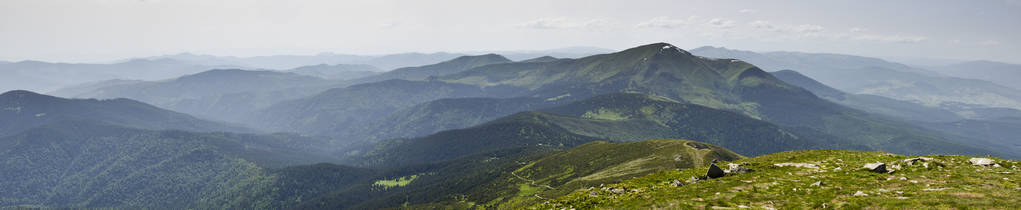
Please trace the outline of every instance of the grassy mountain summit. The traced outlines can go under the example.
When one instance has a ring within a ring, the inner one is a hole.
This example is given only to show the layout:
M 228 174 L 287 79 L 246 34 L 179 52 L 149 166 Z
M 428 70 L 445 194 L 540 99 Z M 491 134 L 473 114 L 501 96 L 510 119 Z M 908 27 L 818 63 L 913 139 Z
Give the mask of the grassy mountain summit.
M 487 206 L 503 208 L 521 208 L 565 195 L 576 190 L 607 184 L 615 183 L 635 177 L 666 170 L 682 169 L 706 166 L 713 160 L 730 161 L 741 159 L 740 155 L 718 146 L 687 140 L 665 139 L 657 139 L 625 143 L 614 143 L 603 141 L 590 142 L 570 149 L 548 155 L 541 159 L 529 162 L 523 166 L 505 174 L 503 179 L 487 184 L 485 190 L 495 190 L 496 196 L 489 196 L 487 201 L 479 202 L 479 206 Z
M 584 189 L 533 207 L 542 209 L 557 208 L 624 208 L 628 209 L 663 208 L 750 208 L 884 208 L 903 209 L 926 208 L 978 208 L 1007 209 L 1016 207 L 1021 201 L 1017 195 L 1020 189 L 1016 174 L 1021 170 L 1020 162 L 989 158 L 993 162 L 985 166 L 974 165 L 970 156 L 932 156 L 916 157 L 896 155 L 887 153 L 833 150 L 808 150 L 784 152 L 722 163 L 746 164 L 753 172 L 737 174 L 680 185 L 672 185 L 672 180 L 687 180 L 691 177 L 705 175 L 706 167 L 670 171 L 664 171 L 632 179 L 606 187 L 628 189 L 620 194 L 600 189 Z M 865 163 L 884 163 L 892 173 L 877 173 L 862 168 Z
M 0 137 L 12 134 L 46 124 L 68 120 L 89 120 L 143 129 L 173 129 L 195 131 L 248 131 L 247 129 L 199 119 L 188 115 L 162 109 L 143 103 L 128 99 L 97 100 L 93 99 L 68 99 L 44 95 L 28 91 L 19 91 L 0 93 Z

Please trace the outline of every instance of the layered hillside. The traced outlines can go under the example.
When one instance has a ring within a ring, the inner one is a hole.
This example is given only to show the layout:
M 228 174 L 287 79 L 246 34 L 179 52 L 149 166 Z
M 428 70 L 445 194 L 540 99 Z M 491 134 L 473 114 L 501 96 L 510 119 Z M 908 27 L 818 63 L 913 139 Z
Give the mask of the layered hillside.
M 133 100 L 125 99 L 100 100 L 90 99 L 66 99 L 24 91 L 10 91 L 0 95 L 0 137 L 14 134 L 29 129 L 43 125 L 68 120 L 88 120 L 136 128 L 157 130 L 170 129 L 193 131 L 225 131 L 242 132 L 250 130 L 235 126 L 231 126 L 220 123 L 203 120 L 184 114 L 166 110 Z
M 363 156 L 355 159 L 352 163 L 376 166 L 410 165 L 436 162 L 453 159 L 475 153 L 516 147 L 549 145 L 560 148 L 568 148 L 595 140 L 632 141 L 661 138 L 693 139 L 729 148 L 740 154 L 757 155 L 794 149 L 837 148 L 868 149 L 865 145 L 850 143 L 846 140 L 808 130 L 782 127 L 734 113 L 707 108 L 698 105 L 677 103 L 666 99 L 637 94 L 609 94 L 535 112 L 522 112 L 469 128 L 445 131 L 423 137 L 407 139 L 395 139 L 382 142 Z
M 332 160 L 313 151 L 288 148 L 287 144 L 313 144 L 312 148 L 324 146 L 311 142 L 288 142 L 283 138 L 220 134 L 209 134 L 178 131 L 148 131 L 88 121 L 62 121 L 31 129 L 21 133 L 0 139 L 0 158 L 7 160 L 0 165 L 0 189 L 0 206 L 31 206 L 97 208 L 220 208 L 234 206 L 257 206 L 239 198 L 251 192 L 265 191 L 275 179 L 265 168 Z
M 107 98 L 128 98 L 144 102 L 168 109 L 196 116 L 224 121 L 242 122 L 238 119 L 255 111 L 283 101 L 299 98 L 311 95 L 338 85 L 337 82 L 330 81 L 314 77 L 290 73 L 271 71 L 256 71 L 233 69 L 212 70 L 163 81 L 141 82 L 118 85 L 99 87 L 93 91 L 82 94 L 70 94 L 77 92 L 69 90 L 54 92 L 64 97 L 109 99 Z

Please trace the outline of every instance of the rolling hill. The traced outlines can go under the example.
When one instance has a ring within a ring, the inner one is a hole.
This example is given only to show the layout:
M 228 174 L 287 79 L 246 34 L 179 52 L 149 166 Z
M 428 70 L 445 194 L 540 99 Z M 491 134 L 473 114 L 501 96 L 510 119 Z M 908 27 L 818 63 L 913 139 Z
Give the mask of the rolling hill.
M 1018 90 L 1021 90 L 1021 85 L 1015 78 L 1021 78 L 1021 65 L 989 61 L 969 61 L 971 62 L 966 62 L 937 67 L 934 67 L 934 70 L 940 73 L 955 77 L 963 78 L 984 80 L 989 81 Z
M 845 106 L 869 112 L 912 121 L 933 122 L 946 122 L 962 120 L 963 118 L 952 112 L 938 108 L 924 106 L 919 104 L 887 98 L 882 96 L 863 94 L 849 94 L 839 90 L 830 87 L 792 70 L 781 70 L 783 71 L 772 72 L 773 75 L 787 83 L 801 87 L 806 89 L 820 97 Z
M 426 102 L 446 98 L 481 97 L 507 98 L 522 97 L 540 98 L 567 103 L 609 93 L 635 92 L 737 113 L 756 119 L 808 133 L 813 132 L 846 140 L 840 145 L 864 145 L 872 149 L 909 154 L 950 153 L 973 154 L 994 154 L 987 150 L 965 145 L 949 140 L 952 136 L 932 132 L 909 124 L 845 107 L 819 98 L 802 88 L 786 83 L 750 64 L 735 59 L 712 59 L 696 56 L 664 42 L 636 47 L 619 52 L 574 59 L 562 59 L 551 62 L 521 62 L 499 63 L 476 67 L 461 72 L 419 81 L 392 80 L 333 89 L 318 95 L 278 104 L 247 121 L 270 123 L 260 127 L 320 135 L 338 134 L 340 130 L 361 128 L 356 123 L 389 115 L 398 110 Z M 346 141 L 364 141 L 364 139 L 342 139 Z M 737 151 L 743 150 L 724 145 Z
M 439 63 L 421 66 L 400 68 L 377 75 L 363 78 L 356 80 L 355 83 L 364 83 L 381 81 L 395 79 L 421 79 L 430 77 L 446 75 L 460 72 L 472 68 L 492 64 L 513 62 L 502 56 L 494 54 L 486 54 L 475 56 L 463 56 Z
M 287 71 L 298 74 L 317 77 L 325 79 L 338 80 L 346 80 L 355 79 L 375 75 L 383 71 L 373 66 L 361 64 L 362 65 L 352 64 L 336 64 L 334 65 L 320 64 L 318 65 L 304 66 L 295 68 Z
M 242 123 L 239 118 L 250 113 L 279 102 L 311 95 L 338 85 L 338 82 L 298 74 L 272 71 L 254 71 L 234 69 L 220 69 L 207 71 L 164 81 L 138 82 L 117 85 L 97 84 L 102 87 L 86 88 L 95 90 L 81 94 L 76 90 L 84 87 L 78 87 L 57 91 L 52 94 L 65 97 L 78 98 L 97 98 L 101 99 L 116 98 L 128 98 L 144 102 L 168 109 L 200 117 L 218 120 Z
M 88 120 L 142 129 L 160 130 L 169 129 L 192 131 L 222 131 L 245 132 L 250 130 L 241 127 L 203 120 L 188 115 L 162 109 L 137 101 L 126 99 L 99 100 L 91 99 L 67 99 L 34 93 L 29 91 L 10 91 L 0 95 L 0 137 L 10 135 L 43 125 L 68 120 Z
M 877 95 L 916 103 L 931 107 L 939 107 L 945 104 L 961 103 L 989 107 L 1021 108 L 1021 91 L 987 81 L 943 76 L 933 71 L 916 68 L 875 58 L 835 54 L 784 52 L 769 52 L 761 53 L 710 47 L 702 47 L 692 50 L 693 53 L 702 56 L 716 58 L 733 58 L 748 62 L 770 71 L 795 70 L 830 86 L 848 93 Z
M 565 105 L 533 112 L 524 112 L 498 119 L 470 128 L 450 130 L 423 137 L 407 139 L 395 139 L 381 142 L 362 156 L 348 162 L 355 164 L 376 167 L 382 167 L 434 163 L 458 158 L 479 152 L 492 151 L 515 147 L 548 145 L 559 148 L 568 148 L 595 140 L 632 141 L 661 138 L 693 139 L 730 148 L 737 153 L 747 155 L 757 155 L 794 149 L 829 148 L 869 149 L 863 145 L 851 143 L 845 140 L 804 129 L 782 127 L 734 113 L 712 109 L 696 105 L 679 103 L 639 94 L 609 94 Z
M 314 144 L 310 148 L 324 147 L 303 137 L 283 138 L 279 136 L 257 136 L 215 133 L 196 133 L 180 131 L 152 131 L 129 128 L 86 120 L 68 120 L 48 124 L 0 139 L 0 158 L 7 160 L 0 164 L 0 189 L 0 206 L 30 206 L 92 208 L 220 208 L 232 206 L 258 206 L 238 199 L 252 192 L 264 191 L 277 178 L 266 169 L 273 167 L 329 161 L 329 157 L 306 150 L 287 148 L 286 144 Z
M 0 91 L 4 92 L 12 90 L 29 90 L 39 92 L 47 92 L 56 90 L 62 87 L 85 83 L 116 79 L 129 80 L 159 80 L 172 78 L 195 73 L 218 67 L 232 67 L 230 66 L 214 66 L 198 65 L 171 59 L 135 59 L 126 61 L 110 64 L 55 63 L 36 61 L 25 61 L 0 64 L 0 72 L 4 72 L 4 76 L 0 78 Z

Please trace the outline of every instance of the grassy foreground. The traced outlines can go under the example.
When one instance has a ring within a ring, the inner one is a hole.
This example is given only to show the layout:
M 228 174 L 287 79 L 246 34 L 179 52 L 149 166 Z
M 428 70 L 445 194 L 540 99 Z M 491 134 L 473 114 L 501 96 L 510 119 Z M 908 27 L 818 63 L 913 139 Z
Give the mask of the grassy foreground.
M 744 167 L 755 170 L 748 173 L 732 174 L 719 178 L 691 182 L 692 177 L 704 176 L 708 167 L 664 171 L 629 180 L 616 184 L 586 188 L 532 207 L 539 209 L 587 209 L 594 208 L 639 209 L 659 208 L 672 209 L 703 209 L 724 207 L 765 209 L 782 208 L 875 208 L 908 209 L 926 208 L 981 209 L 1012 209 L 1021 206 L 1021 187 L 1019 183 L 1021 168 L 1020 162 L 992 158 L 998 166 L 973 166 L 968 160 L 973 157 L 944 155 L 923 156 L 934 159 L 909 164 L 904 160 L 912 157 L 880 152 L 870 152 L 835 150 L 807 150 L 776 153 L 747 159 L 719 163 L 725 170 L 728 163 L 748 163 Z M 864 170 L 864 163 L 885 162 L 888 169 L 895 169 L 893 173 L 878 173 Z M 807 163 L 815 165 L 819 168 L 787 166 L 775 166 L 779 163 Z

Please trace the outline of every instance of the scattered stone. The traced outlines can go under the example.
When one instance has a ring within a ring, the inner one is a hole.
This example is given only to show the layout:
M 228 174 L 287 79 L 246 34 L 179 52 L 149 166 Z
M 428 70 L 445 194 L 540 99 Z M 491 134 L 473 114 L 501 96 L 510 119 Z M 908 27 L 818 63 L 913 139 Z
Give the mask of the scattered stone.
M 706 177 L 712 178 L 716 178 L 723 177 L 725 174 L 725 172 L 718 166 L 714 163 L 710 164 L 708 171 L 707 169 Z
M 822 181 L 818 181 L 814 183 L 809 186 L 816 187 L 817 187 L 822 185 Z
M 597 197 L 598 195 L 598 193 L 594 191 L 592 192 L 590 192 L 589 195 L 591 197 Z
M 972 158 L 968 161 L 974 165 L 983 166 L 989 166 L 994 164 L 994 160 L 986 158 Z
M 1001 167 L 1001 165 L 997 164 L 993 164 L 993 167 Z
M 894 170 L 898 170 L 902 169 L 901 165 L 897 164 L 894 164 L 889 167 L 889 168 Z
M 749 168 L 743 167 L 743 165 L 749 165 L 748 163 L 744 163 L 740 164 L 729 163 L 728 165 L 728 169 L 727 169 L 723 171 L 727 174 L 736 174 L 754 172 L 754 170 Z
M 872 172 L 881 173 L 885 173 L 889 171 L 886 169 L 886 165 L 885 163 L 877 162 L 875 163 L 869 163 L 864 165 L 864 168 Z
M 615 194 L 621 194 L 625 192 L 625 189 L 619 188 L 611 188 L 610 191 Z
M 671 183 L 670 185 L 674 187 L 683 186 L 683 183 L 681 181 L 674 179 Z
M 865 196 L 868 196 L 868 194 L 866 194 L 861 191 L 858 191 L 853 195 L 859 197 Z
M 693 184 L 699 182 L 697 181 L 701 181 L 699 179 L 693 176 L 691 176 L 686 182 L 690 184 Z
M 789 166 L 806 168 L 817 169 L 819 168 L 819 166 L 815 164 L 807 163 L 778 163 L 773 165 L 779 167 L 784 167 Z
M 926 188 L 928 189 L 923 189 L 923 191 L 941 191 L 949 189 L 950 188 Z
M 905 177 L 900 177 L 900 180 L 904 181 L 908 179 Z
M 903 162 L 907 163 L 909 165 L 913 165 L 917 162 L 925 162 L 933 160 L 933 158 L 925 157 L 918 157 L 914 158 L 911 158 L 903 160 Z

